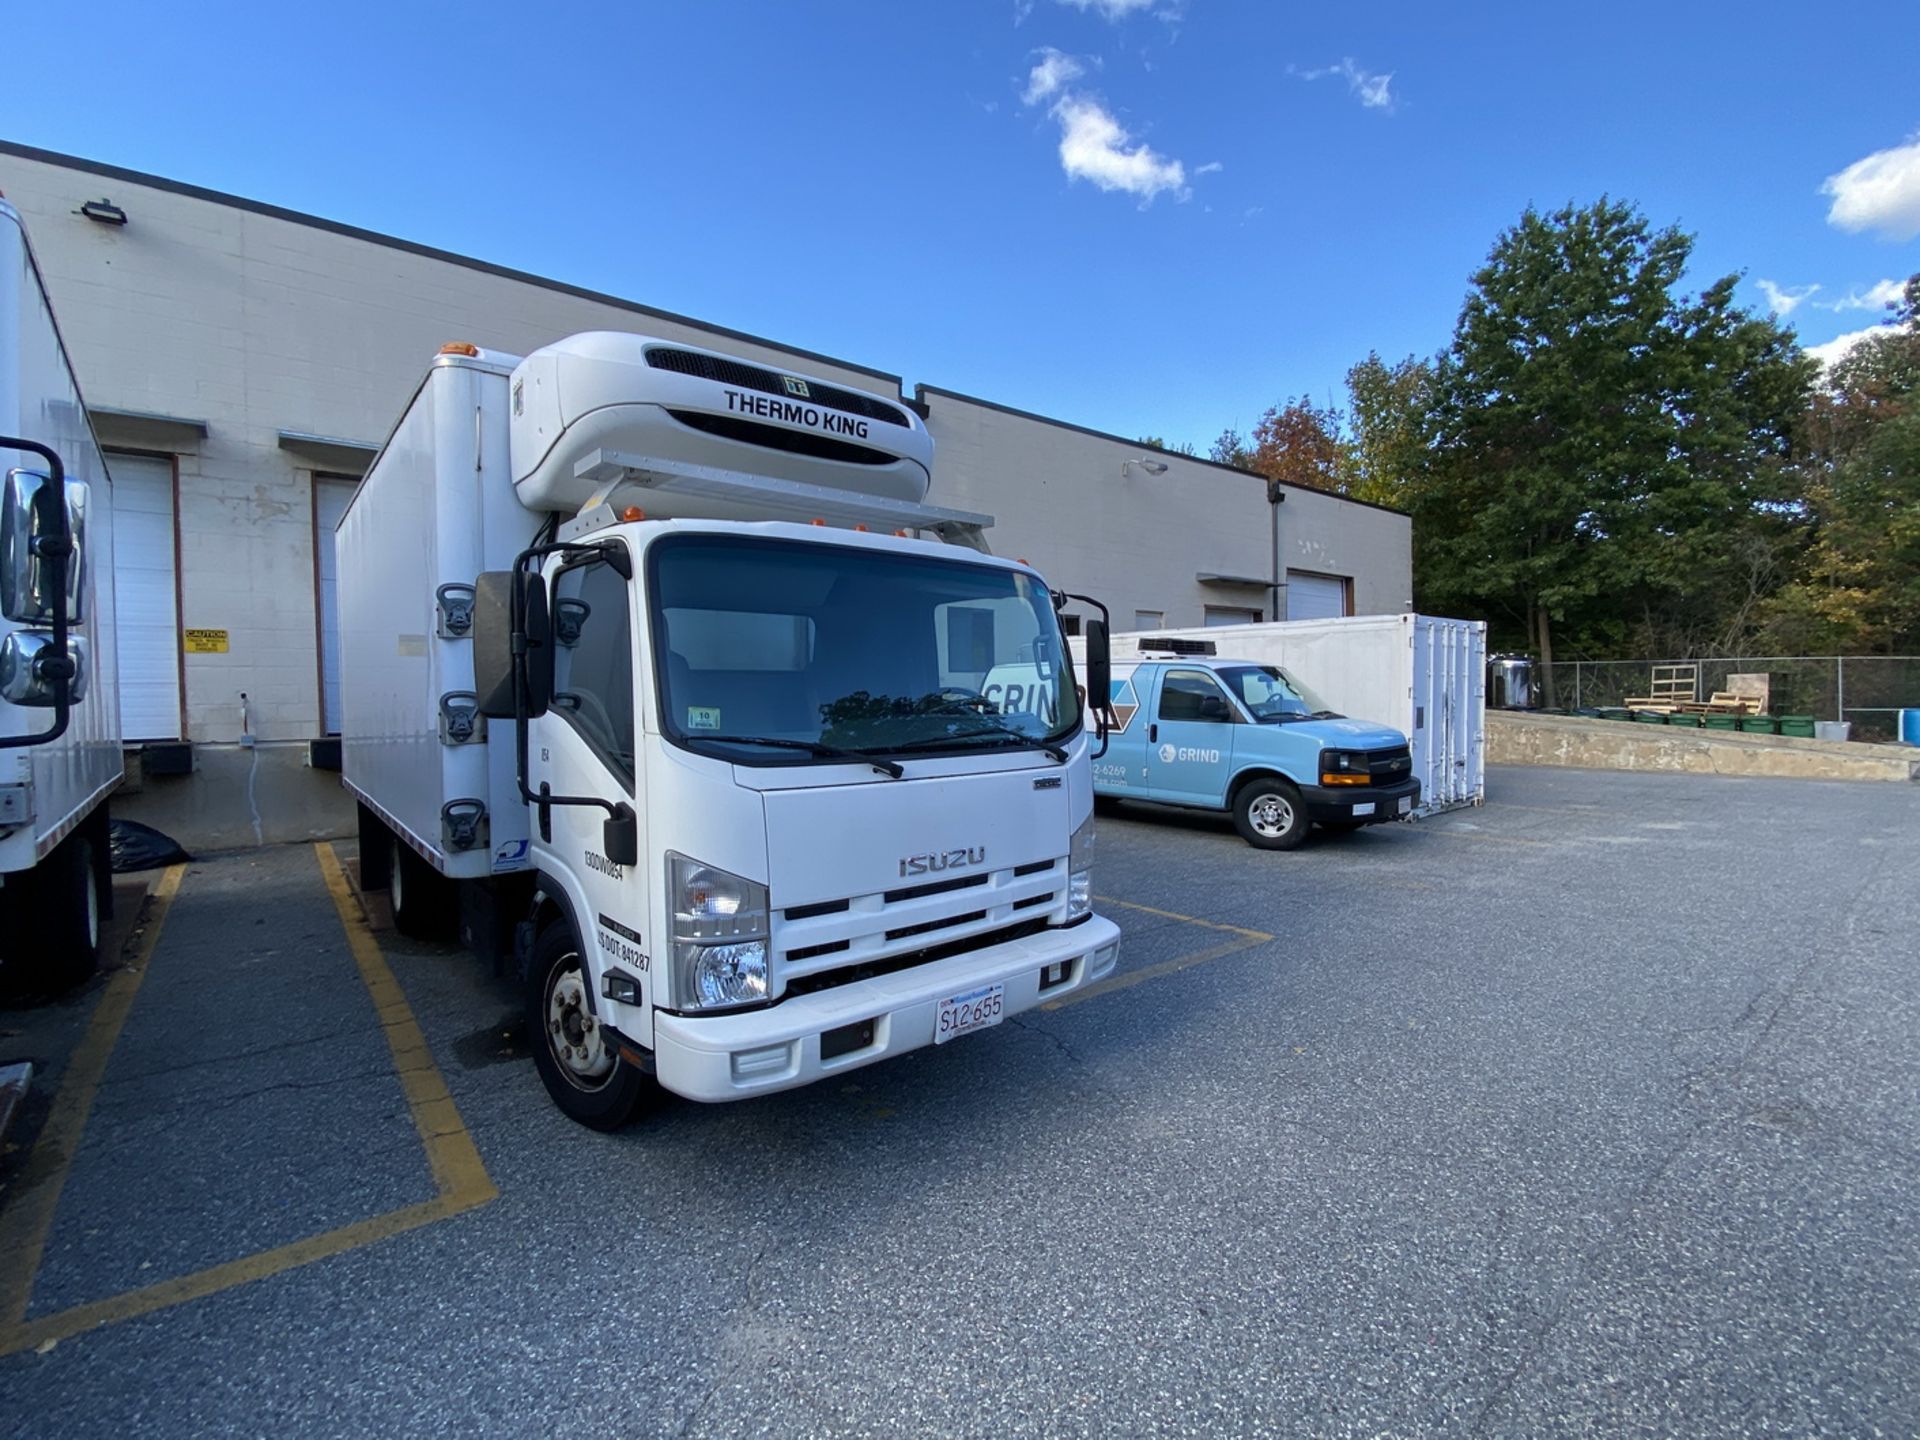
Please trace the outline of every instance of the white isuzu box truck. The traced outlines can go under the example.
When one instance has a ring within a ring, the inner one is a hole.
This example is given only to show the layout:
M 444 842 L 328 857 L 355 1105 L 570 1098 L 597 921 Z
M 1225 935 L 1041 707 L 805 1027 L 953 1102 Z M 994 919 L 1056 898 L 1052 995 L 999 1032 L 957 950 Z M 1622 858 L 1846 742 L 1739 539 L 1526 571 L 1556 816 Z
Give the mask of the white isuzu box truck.
M 1029 566 L 984 554 L 983 518 L 926 505 L 933 445 L 906 405 L 687 345 L 604 331 L 566 338 L 523 359 L 453 344 L 440 353 L 339 525 L 344 780 L 360 802 L 362 885 L 389 888 L 398 927 L 416 935 L 457 924 L 469 945 L 524 976 L 532 1047 L 548 1091 L 569 1116 L 600 1128 L 623 1122 L 651 1082 L 696 1100 L 727 1100 L 790 1088 L 983 1028 L 1113 971 L 1119 931 L 1092 910 L 1090 724 L 1068 663 L 1056 595 Z
M 0 490 L 0 965 L 11 987 L 62 988 L 93 973 L 111 893 L 106 800 L 123 776 L 114 669 L 114 606 L 110 485 L 95 438 L 18 213 L 0 199 L 0 464 L 6 468 Z

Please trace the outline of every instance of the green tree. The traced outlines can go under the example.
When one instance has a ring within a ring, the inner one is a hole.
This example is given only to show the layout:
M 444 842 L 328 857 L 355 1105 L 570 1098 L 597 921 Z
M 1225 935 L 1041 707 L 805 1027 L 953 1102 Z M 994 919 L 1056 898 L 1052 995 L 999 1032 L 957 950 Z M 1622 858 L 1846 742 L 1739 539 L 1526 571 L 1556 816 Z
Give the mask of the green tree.
M 1694 627 L 1750 582 L 1754 548 L 1779 544 L 1793 490 L 1790 438 L 1814 372 L 1787 330 L 1735 307 L 1733 275 L 1690 297 L 1677 293 L 1693 240 L 1673 226 L 1655 232 L 1631 205 L 1606 199 L 1545 214 L 1530 208 L 1498 241 L 1473 281 L 1450 344 L 1432 373 L 1431 445 L 1409 498 L 1415 518 L 1415 571 L 1422 608 L 1487 617 L 1509 635 L 1524 635 L 1549 666 L 1558 641 L 1577 651 L 1613 651 L 1633 633 Z
M 1890 653 L 1920 649 L 1920 274 L 1910 277 L 1887 330 L 1855 345 L 1826 375 L 1808 413 L 1805 508 L 1811 536 L 1803 576 L 1782 592 L 1770 608 L 1771 634 L 1796 648 Z
M 1208 457 L 1217 463 L 1229 465 L 1242 469 L 1250 468 L 1252 451 L 1235 427 L 1227 427 L 1209 448 Z
M 1196 449 L 1191 442 L 1172 444 L 1161 437 L 1153 436 L 1140 436 L 1137 441 L 1142 446 L 1172 453 L 1193 457 L 1197 455 Z
M 1406 508 L 1426 460 L 1434 374 L 1433 365 L 1412 356 L 1390 367 L 1375 352 L 1347 372 L 1350 432 L 1348 492 L 1355 498 Z

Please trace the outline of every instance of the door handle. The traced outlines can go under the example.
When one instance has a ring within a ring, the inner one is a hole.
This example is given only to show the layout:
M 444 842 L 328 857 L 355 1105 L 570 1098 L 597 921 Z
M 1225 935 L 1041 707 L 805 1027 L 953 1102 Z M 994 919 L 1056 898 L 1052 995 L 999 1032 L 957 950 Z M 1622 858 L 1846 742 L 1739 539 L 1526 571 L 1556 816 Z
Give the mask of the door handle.
M 1157 741 L 1157 723 L 1151 723 L 1149 726 L 1148 736 L 1150 743 Z

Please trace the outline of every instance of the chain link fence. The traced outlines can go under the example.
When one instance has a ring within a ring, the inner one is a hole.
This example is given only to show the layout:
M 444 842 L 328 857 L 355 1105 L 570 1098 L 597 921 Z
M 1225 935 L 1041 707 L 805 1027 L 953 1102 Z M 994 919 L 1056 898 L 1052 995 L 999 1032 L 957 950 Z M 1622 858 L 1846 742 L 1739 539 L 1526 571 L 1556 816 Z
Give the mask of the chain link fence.
M 1899 710 L 1920 707 L 1920 656 L 1859 656 L 1785 657 L 1781 656 L 1668 661 L 1662 660 L 1557 662 L 1551 667 L 1558 706 L 1573 708 L 1619 706 L 1628 698 L 1648 696 L 1654 665 L 1695 664 L 1699 666 L 1699 700 L 1728 689 L 1729 675 L 1763 673 L 1771 677 L 1771 712 L 1811 716 L 1818 720 L 1845 720 L 1852 723 L 1852 739 L 1888 741 L 1897 737 Z

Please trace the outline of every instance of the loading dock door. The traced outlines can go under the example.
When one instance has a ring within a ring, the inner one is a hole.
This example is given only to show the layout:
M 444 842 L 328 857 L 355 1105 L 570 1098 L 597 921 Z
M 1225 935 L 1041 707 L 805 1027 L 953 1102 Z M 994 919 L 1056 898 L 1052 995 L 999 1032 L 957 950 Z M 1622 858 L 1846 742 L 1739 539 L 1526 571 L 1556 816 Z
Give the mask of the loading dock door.
M 172 461 L 152 457 L 118 454 L 107 457 L 113 490 L 116 653 L 122 734 L 126 743 L 181 739 L 180 661 L 176 575 L 174 474 Z
M 1287 575 L 1287 620 L 1342 618 L 1351 613 L 1348 601 L 1350 581 L 1345 577 L 1290 570 Z
M 317 476 L 314 480 L 314 532 L 322 696 L 322 731 L 329 736 L 341 733 L 342 713 L 336 528 L 359 484 L 356 480 Z

